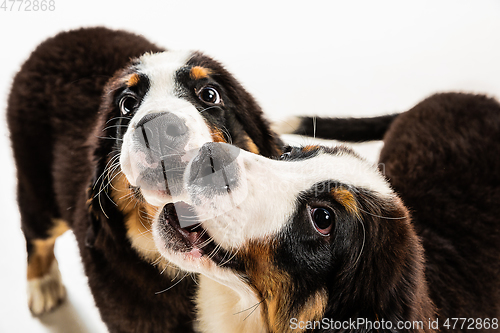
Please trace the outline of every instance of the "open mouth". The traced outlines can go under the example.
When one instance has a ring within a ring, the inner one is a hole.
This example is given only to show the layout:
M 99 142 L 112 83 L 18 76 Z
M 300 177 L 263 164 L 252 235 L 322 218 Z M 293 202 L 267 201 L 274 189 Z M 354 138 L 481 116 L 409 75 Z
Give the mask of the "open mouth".
M 209 234 L 207 230 L 202 227 L 202 223 L 198 219 L 192 206 L 184 202 L 180 201 L 175 203 L 170 203 L 164 206 L 158 221 L 160 225 L 160 234 L 165 242 L 165 246 L 174 252 L 188 254 L 193 258 L 199 258 L 204 257 L 209 259 L 219 266 L 229 267 L 237 265 L 237 263 L 234 255 L 217 245 Z

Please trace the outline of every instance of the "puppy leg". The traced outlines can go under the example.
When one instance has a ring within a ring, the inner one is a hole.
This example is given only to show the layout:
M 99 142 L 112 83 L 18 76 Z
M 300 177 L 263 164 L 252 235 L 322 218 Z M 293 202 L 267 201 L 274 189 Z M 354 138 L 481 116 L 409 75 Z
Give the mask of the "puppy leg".
M 27 291 L 28 295 L 28 304 L 32 313 L 37 316 L 50 311 L 57 307 L 64 299 L 66 295 L 65 289 L 63 285 L 57 261 L 54 254 L 54 247 L 56 239 L 69 228 L 63 220 L 54 219 L 53 227 L 49 232 L 50 237 L 43 239 L 27 239 L 28 255 L 27 277 L 28 281 Z

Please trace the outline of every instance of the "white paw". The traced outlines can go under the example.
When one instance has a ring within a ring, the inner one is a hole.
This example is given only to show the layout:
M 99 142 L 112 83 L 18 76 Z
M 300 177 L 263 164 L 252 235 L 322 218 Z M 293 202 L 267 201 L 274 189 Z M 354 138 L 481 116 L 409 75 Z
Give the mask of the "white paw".
M 57 261 L 54 259 L 50 269 L 49 273 L 40 278 L 36 278 L 28 280 L 27 292 L 28 294 L 28 305 L 33 315 L 38 316 L 48 312 L 54 309 L 64 300 L 66 293 L 58 266 Z

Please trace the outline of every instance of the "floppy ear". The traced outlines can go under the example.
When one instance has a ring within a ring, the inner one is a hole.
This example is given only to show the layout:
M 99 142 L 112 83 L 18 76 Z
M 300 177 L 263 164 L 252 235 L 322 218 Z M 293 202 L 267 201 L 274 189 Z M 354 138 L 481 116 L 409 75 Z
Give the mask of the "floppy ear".
M 269 122 L 264 116 L 263 111 L 251 95 L 241 88 L 241 93 L 239 94 L 238 101 L 243 106 L 238 110 L 241 112 L 236 112 L 236 116 L 240 123 L 242 124 L 245 131 L 249 136 L 251 140 L 255 143 L 259 150 L 260 154 L 267 157 L 276 157 L 281 155 L 283 143 L 278 134 L 273 131 Z
M 86 244 L 90 247 L 96 246 L 103 241 L 109 238 L 114 241 L 119 237 L 118 233 L 123 229 L 123 217 L 111 198 L 111 192 L 112 188 L 111 183 L 112 178 L 111 169 L 116 170 L 115 168 L 111 168 L 111 164 L 118 163 L 116 159 L 120 148 L 121 142 L 118 136 L 124 120 L 114 102 L 115 94 L 123 85 L 126 79 L 131 73 L 129 66 L 128 68 L 118 71 L 109 82 L 105 85 L 99 110 L 96 121 L 96 125 L 88 143 L 91 155 L 89 156 L 93 170 L 93 176 L 88 187 L 89 226 L 87 232 Z
M 226 81 L 225 86 L 230 97 L 234 104 L 233 112 L 236 118 L 250 138 L 257 147 L 261 155 L 268 157 L 276 157 L 281 155 L 283 143 L 279 137 L 279 135 L 272 130 L 269 121 L 267 121 L 261 108 L 251 94 L 246 91 L 236 79 L 228 72 L 227 75 L 223 75 L 221 79 Z
M 114 240 L 116 236 L 111 225 L 117 221 L 121 221 L 123 218 L 117 209 L 115 204 L 111 199 L 109 179 L 107 173 L 106 167 L 108 159 L 100 158 L 95 165 L 94 175 L 88 189 L 88 200 L 87 202 L 89 210 L 89 224 L 86 236 L 86 246 L 91 247 L 95 246 L 99 247 L 103 245 L 102 242 L 107 238 Z
M 408 211 L 400 199 L 395 194 L 389 199 L 383 199 L 372 193 L 358 193 L 359 217 L 363 224 L 365 234 L 363 252 L 353 269 L 344 268 L 343 284 L 345 288 L 341 292 L 342 296 L 337 299 L 338 309 L 333 311 L 343 312 L 347 307 L 351 307 L 351 314 L 374 321 L 386 320 L 396 325 L 397 321 L 422 321 L 424 325 L 423 329 L 414 331 L 428 331 L 428 321 L 435 319 L 435 308 L 429 296 L 427 283 L 425 277 L 424 252 L 420 240 L 415 231 Z M 353 267 L 351 262 L 347 266 Z
M 86 246 L 91 247 L 97 246 L 104 240 L 103 236 L 108 235 L 112 240 L 115 236 L 109 224 L 121 218 L 120 214 L 111 198 L 110 189 L 111 175 L 108 174 L 108 163 L 114 157 L 109 155 L 113 150 L 113 140 L 107 140 L 101 138 L 97 140 L 95 148 L 92 155 L 94 169 L 92 179 L 88 187 L 88 198 L 87 202 L 89 209 L 89 225 L 86 237 Z M 108 137 L 106 134 L 102 136 Z

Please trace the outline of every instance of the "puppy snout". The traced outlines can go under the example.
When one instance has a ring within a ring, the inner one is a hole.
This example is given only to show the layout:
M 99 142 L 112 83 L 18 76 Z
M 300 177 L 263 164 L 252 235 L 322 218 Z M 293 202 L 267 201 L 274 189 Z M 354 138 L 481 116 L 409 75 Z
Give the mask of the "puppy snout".
M 133 153 L 134 163 L 133 167 L 136 177 L 135 183 L 143 189 L 160 191 L 164 191 L 168 194 L 175 195 L 182 192 L 182 183 L 184 170 L 188 161 L 182 161 L 182 156 L 186 153 L 185 148 L 189 139 L 190 133 L 184 119 L 170 112 L 159 112 L 147 114 L 136 123 L 133 135 Z
M 222 143 L 215 143 L 211 142 L 203 145 L 196 157 L 192 160 L 188 177 L 188 186 L 194 186 L 206 194 L 224 194 L 229 192 L 238 186 L 240 174 L 239 167 L 236 160 L 240 153 L 240 149 L 234 146 Z
M 173 113 L 166 112 L 148 114 L 139 121 L 136 126 L 135 136 L 142 146 L 161 156 L 177 153 L 184 148 L 187 142 L 189 134 L 185 121 Z

